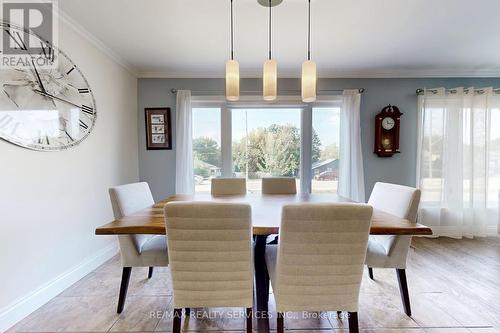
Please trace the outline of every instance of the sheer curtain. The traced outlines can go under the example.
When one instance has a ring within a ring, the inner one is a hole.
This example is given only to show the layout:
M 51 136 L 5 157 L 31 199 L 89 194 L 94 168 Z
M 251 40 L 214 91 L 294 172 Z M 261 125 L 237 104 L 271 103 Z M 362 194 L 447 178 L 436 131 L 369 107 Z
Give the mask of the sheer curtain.
M 358 202 L 365 202 L 364 175 L 361 145 L 360 114 L 360 105 L 361 95 L 358 90 L 344 90 L 342 98 L 342 102 L 340 118 L 340 139 L 339 148 L 340 152 L 339 167 L 339 171 L 338 194 Z
M 495 233 L 499 217 L 500 163 L 500 100 L 491 87 L 481 90 L 458 88 L 448 91 L 443 88 L 425 90 L 423 95 L 418 96 L 418 109 L 419 115 L 418 140 L 417 183 L 422 191 L 422 196 L 419 217 L 420 222 L 431 227 L 436 236 L 463 237 L 483 236 Z
M 191 91 L 187 90 L 177 90 L 176 113 L 176 194 L 194 194 L 194 173 L 193 166 L 192 143 L 192 118 L 191 95 Z

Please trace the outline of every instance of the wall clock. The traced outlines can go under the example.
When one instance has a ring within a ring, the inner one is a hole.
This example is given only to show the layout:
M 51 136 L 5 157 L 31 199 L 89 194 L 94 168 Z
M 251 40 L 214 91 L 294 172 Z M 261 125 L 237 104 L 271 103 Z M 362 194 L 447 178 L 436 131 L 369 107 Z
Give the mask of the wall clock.
M 399 145 L 400 127 L 400 119 L 402 114 L 397 106 L 388 105 L 382 109 L 382 111 L 375 116 L 375 131 L 374 152 L 380 157 L 388 157 L 392 156 L 396 153 L 400 153 Z
M 96 111 L 94 95 L 84 75 L 65 53 L 51 45 L 32 32 L 1 22 L 3 38 L 8 38 L 13 43 L 32 60 L 27 66 L 5 67 L 0 68 L 0 138 L 17 145 L 34 150 L 45 151 L 55 151 L 65 149 L 76 145 L 86 138 L 93 129 L 96 119 Z M 40 53 L 35 55 L 30 54 L 30 49 L 24 44 L 22 36 L 26 33 L 30 36 L 32 45 L 34 39 L 40 46 Z M 47 63 L 55 66 L 38 66 L 37 57 L 44 57 Z

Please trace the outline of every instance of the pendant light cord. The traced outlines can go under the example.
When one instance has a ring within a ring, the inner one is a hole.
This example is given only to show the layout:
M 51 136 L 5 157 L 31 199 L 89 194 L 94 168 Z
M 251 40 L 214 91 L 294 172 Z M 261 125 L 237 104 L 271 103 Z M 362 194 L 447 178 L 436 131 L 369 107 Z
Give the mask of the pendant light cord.
M 271 11 L 272 5 L 271 0 L 269 0 L 269 60 L 273 59 L 272 58 L 271 48 L 272 46 L 272 31 L 271 33 L 272 27 L 272 18 Z
M 308 0 L 308 60 L 311 60 L 311 41 L 310 43 L 311 35 L 311 0 Z
M 234 60 L 234 36 L 233 29 L 234 31 L 233 22 L 233 0 L 230 0 L 230 11 L 231 21 L 230 19 L 231 27 L 231 40 L 230 47 L 231 49 L 230 54 L 231 60 Z

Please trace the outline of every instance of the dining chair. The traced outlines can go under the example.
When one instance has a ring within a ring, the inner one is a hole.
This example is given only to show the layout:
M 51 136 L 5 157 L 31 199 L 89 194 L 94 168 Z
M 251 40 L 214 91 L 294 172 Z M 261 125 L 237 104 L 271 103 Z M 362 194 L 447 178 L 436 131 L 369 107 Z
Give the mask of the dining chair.
M 396 270 L 400 292 L 405 313 L 411 317 L 411 311 L 409 295 L 406 274 L 406 262 L 410 247 L 412 235 L 372 235 L 369 239 L 366 262 L 370 279 L 374 279 L 373 272 L 373 268 L 391 268 Z M 374 187 L 367 203 L 377 209 L 407 220 L 413 223 L 416 223 L 418 209 L 421 193 L 419 189 L 395 184 L 377 182 Z
M 181 308 L 220 307 L 242 307 L 246 309 L 246 318 L 247 332 L 252 332 L 253 278 L 252 245 L 251 241 L 252 229 L 250 205 L 244 204 L 213 203 L 207 202 L 171 202 L 165 205 L 165 221 L 166 225 L 172 278 L 174 315 L 173 332 L 180 333 L 181 321 Z
M 123 310 L 131 274 L 132 267 L 149 267 L 148 278 L 151 278 L 153 273 L 153 267 L 168 266 L 169 263 L 167 250 L 166 237 L 162 235 L 153 236 L 151 235 L 118 235 L 122 264 L 123 268 L 118 302 L 117 313 L 121 313 Z M 154 200 L 151 193 L 149 186 L 146 182 L 141 182 L 109 188 L 109 193 L 114 214 L 116 220 L 145 208 L 154 204 Z
M 273 288 L 277 312 L 277 332 L 284 332 L 284 312 L 348 311 L 349 332 L 358 332 L 358 316 L 359 295 L 373 208 L 368 205 L 362 204 L 294 204 L 284 206 L 282 212 L 282 220 L 279 234 L 280 244 L 267 246 L 265 257 L 267 270 Z
M 296 194 L 297 192 L 296 186 L 296 182 L 295 178 L 291 177 L 266 177 L 262 179 L 262 194 L 273 194 L 277 195 L 282 194 Z
M 246 178 L 213 178 L 211 182 L 211 195 L 245 195 L 247 191 L 246 186 Z

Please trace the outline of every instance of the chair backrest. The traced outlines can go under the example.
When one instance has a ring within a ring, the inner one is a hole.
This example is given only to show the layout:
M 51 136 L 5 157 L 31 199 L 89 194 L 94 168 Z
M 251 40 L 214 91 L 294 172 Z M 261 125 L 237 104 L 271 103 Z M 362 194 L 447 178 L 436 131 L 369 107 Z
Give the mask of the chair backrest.
M 411 222 L 415 223 L 417 219 L 418 207 L 420 202 L 421 190 L 406 186 L 388 183 L 377 182 L 374 186 L 368 202 L 373 208 L 389 213 L 398 217 L 407 219 Z M 406 267 L 406 261 L 412 238 L 410 235 L 378 235 L 372 237 L 374 241 L 378 242 L 385 249 L 385 253 L 392 258 L 389 266 L 394 266 L 402 269 Z M 375 263 L 367 262 L 368 266 Z
M 367 203 L 376 209 L 381 210 L 396 216 L 407 219 L 411 222 L 416 222 L 419 203 L 420 201 L 421 191 L 415 188 L 394 184 L 377 182 L 374 187 Z
M 149 185 L 145 182 L 138 183 L 133 183 L 110 188 L 109 193 L 114 214 L 115 219 L 119 219 L 126 216 L 143 209 L 154 204 L 154 200 L 150 190 Z M 147 235 L 124 235 L 119 237 L 122 260 L 125 265 L 129 261 L 131 261 L 133 257 L 140 253 L 142 246 L 153 236 Z
M 214 178 L 211 182 L 211 195 L 243 195 L 247 193 L 246 184 L 246 178 Z
M 198 202 L 170 202 L 165 207 L 165 217 L 167 233 L 167 240 L 172 279 L 174 308 L 199 307 L 252 307 L 253 301 L 253 280 L 251 206 L 244 204 L 237 204 Z
M 296 186 L 296 182 L 295 178 L 291 177 L 270 177 L 268 178 L 262 178 L 262 194 L 296 194 L 297 192 Z
M 293 311 L 329 311 L 338 310 L 355 312 L 358 308 L 358 301 L 364 261 L 366 253 L 372 214 L 372 207 L 364 204 L 294 204 L 283 207 L 277 263 L 277 281 L 275 291 L 276 304 L 278 312 Z

